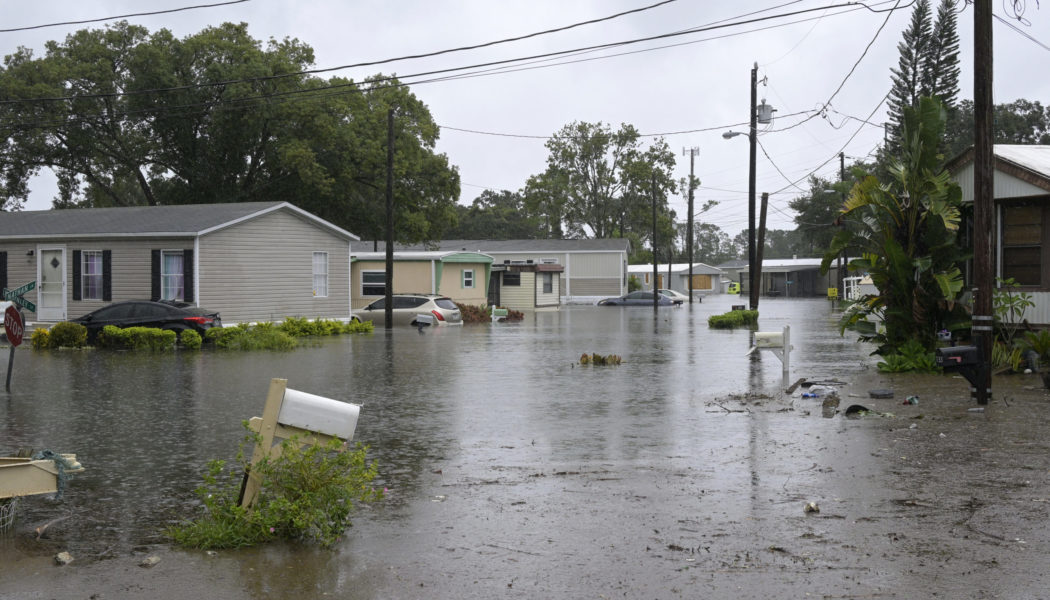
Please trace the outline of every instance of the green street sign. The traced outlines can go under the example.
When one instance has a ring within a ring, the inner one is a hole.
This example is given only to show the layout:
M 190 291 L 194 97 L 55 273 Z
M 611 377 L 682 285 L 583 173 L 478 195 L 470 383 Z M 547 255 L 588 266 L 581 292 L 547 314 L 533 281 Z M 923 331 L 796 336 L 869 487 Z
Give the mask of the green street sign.
M 23 285 L 13 290 L 4 289 L 4 299 L 10 301 L 14 301 L 15 298 L 35 289 L 36 285 L 36 281 L 34 280 Z
M 26 300 L 20 296 L 14 296 L 13 298 L 9 298 L 10 301 L 22 307 L 31 312 L 36 312 L 36 306 L 33 302 Z

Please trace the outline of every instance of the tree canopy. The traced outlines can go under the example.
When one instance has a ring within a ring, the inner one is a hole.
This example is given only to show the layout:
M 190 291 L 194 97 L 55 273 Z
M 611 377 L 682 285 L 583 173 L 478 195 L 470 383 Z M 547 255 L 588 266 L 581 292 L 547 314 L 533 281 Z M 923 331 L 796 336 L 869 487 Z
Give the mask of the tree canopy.
M 433 151 L 440 132 L 425 105 L 393 78 L 377 75 L 362 82 L 336 77 L 327 80 L 302 73 L 313 64 L 313 50 L 296 39 L 272 40 L 264 46 L 248 34 L 247 25 L 226 23 L 180 39 L 164 28 L 152 34 L 141 26 L 120 22 L 103 29 L 84 29 L 71 34 L 62 42 L 48 41 L 44 57 L 37 58 L 25 47 L 6 57 L 0 72 L 0 124 L 5 134 L 0 141 L 0 209 L 20 209 L 29 194 L 29 180 L 43 169 L 53 169 L 59 181 L 55 207 L 95 207 L 283 200 L 308 210 L 368 240 L 383 237 L 388 109 L 395 109 L 395 228 L 398 241 L 415 242 L 438 238 L 455 220 L 455 201 L 459 193 L 459 175 L 446 156 Z
M 526 188 L 526 202 L 560 221 L 566 237 L 627 237 L 630 233 L 642 240 L 649 240 L 652 230 L 651 207 L 655 182 L 658 211 L 666 218 L 670 213 L 667 207 L 667 194 L 675 192 L 676 184 L 672 176 L 676 158 L 663 139 L 656 140 L 647 149 L 642 146 L 639 133 L 633 126 L 625 124 L 617 131 L 601 123 L 576 122 L 565 126 L 546 143 L 549 152 L 547 170 L 542 174 L 531 178 Z

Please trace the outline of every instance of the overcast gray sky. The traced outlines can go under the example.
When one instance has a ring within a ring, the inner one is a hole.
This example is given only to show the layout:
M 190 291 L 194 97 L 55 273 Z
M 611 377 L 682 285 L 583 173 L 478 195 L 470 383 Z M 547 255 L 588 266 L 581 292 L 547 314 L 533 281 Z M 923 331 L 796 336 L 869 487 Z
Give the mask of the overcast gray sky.
M 687 176 L 690 164 L 682 149 L 699 147 L 695 170 L 701 182 L 696 201 L 717 200 L 720 204 L 698 220 L 713 223 L 732 236 L 747 227 L 748 147 L 746 136 L 722 139 L 725 130 L 746 131 L 751 65 L 759 64 L 759 95 L 777 110 L 774 124 L 760 128 L 756 191 L 772 193 L 769 228 L 794 229 L 788 202 L 800 193 L 790 182 L 805 186 L 809 172 L 837 179 L 840 150 L 850 159 L 871 154 L 882 139 L 886 105 L 879 106 L 890 87 L 890 69 L 898 63 L 897 45 L 910 18 L 912 1 L 871 1 L 868 6 L 828 0 L 775 0 L 723 1 L 678 0 L 645 11 L 528 40 L 430 58 L 335 72 L 358 80 L 380 71 L 399 76 L 663 35 L 705 26 L 770 17 L 766 20 L 523 65 L 501 72 L 409 86 L 443 128 L 438 147 L 461 172 L 463 203 L 469 203 L 485 189 L 519 190 L 530 175 L 544 171 L 547 154 L 543 139 L 573 121 L 633 124 L 642 134 L 662 134 L 678 155 L 677 175 Z M 297 38 L 314 48 L 317 67 L 324 68 L 442 50 L 528 34 L 656 4 L 658 0 L 363 0 L 358 2 L 254 0 L 231 5 L 126 19 L 152 31 L 165 27 L 181 38 L 225 21 L 246 22 L 256 40 Z M 1023 98 L 1050 103 L 1050 51 L 997 21 L 994 25 L 995 55 L 994 95 L 997 103 Z M 193 6 L 199 2 L 171 0 L 5 1 L 0 4 L 0 28 L 15 28 Z M 60 40 L 76 29 L 105 26 L 105 22 L 0 33 L 0 47 L 5 55 L 24 45 L 41 55 L 46 40 Z M 1044 45 L 1050 45 L 1050 7 L 1028 2 L 1023 24 L 1012 18 L 1011 2 L 995 1 L 995 12 Z M 973 6 L 957 17 L 961 44 L 961 98 L 972 98 Z M 48 209 L 55 190 L 51 179 L 37 179 L 27 210 Z M 684 193 L 670 202 L 681 220 L 687 218 Z M 826 110 L 800 125 L 830 100 Z

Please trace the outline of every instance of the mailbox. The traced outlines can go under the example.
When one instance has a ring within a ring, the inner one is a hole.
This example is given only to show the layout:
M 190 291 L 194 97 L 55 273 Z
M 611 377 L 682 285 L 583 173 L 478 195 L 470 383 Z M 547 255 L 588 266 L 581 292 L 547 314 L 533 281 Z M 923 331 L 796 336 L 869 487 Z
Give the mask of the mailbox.
M 977 346 L 954 346 L 935 349 L 935 359 L 937 366 L 947 369 L 955 369 L 963 367 L 970 367 L 978 365 L 980 360 Z
M 355 431 L 360 409 L 359 405 L 343 402 L 290 389 L 286 389 L 277 421 L 281 424 L 336 437 L 346 440 L 352 439 Z
M 754 346 L 761 349 L 766 348 L 784 348 L 784 336 L 782 332 L 755 332 L 754 337 Z

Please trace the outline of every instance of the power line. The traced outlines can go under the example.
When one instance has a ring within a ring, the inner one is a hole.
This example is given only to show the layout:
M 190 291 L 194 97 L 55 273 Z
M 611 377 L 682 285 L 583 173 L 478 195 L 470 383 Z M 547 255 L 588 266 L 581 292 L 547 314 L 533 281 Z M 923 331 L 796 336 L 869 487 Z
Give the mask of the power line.
M 696 27 L 681 31 L 637 38 L 624 41 L 607 43 L 516 58 L 485 62 L 466 66 L 441 69 L 414 74 L 406 77 L 419 77 L 450 73 L 472 69 L 517 63 L 524 61 L 568 55 L 585 51 L 606 49 L 722 29 L 799 15 L 820 10 L 843 8 L 857 10 L 859 6 L 874 12 L 887 12 L 882 10 L 877 10 L 863 4 L 847 2 L 777 14 L 728 23 L 721 22 L 714 25 Z M 172 87 L 70 96 L 30 98 L 0 101 L 0 105 L 4 104 L 119 97 L 162 92 L 184 91 L 206 87 L 226 86 L 238 83 L 259 82 L 368 66 L 374 66 L 428 55 L 417 55 L 413 57 L 403 57 L 280 74 Z M 448 52 L 439 51 L 430 55 Z
M 861 55 L 857 60 L 836 89 L 824 104 L 819 112 L 795 124 L 785 128 L 777 130 L 769 130 L 768 133 L 782 132 L 801 125 L 824 111 L 831 103 L 854 73 L 873 45 L 889 21 L 894 11 L 913 5 L 916 0 L 912 0 L 909 4 L 902 7 L 900 5 L 901 0 L 897 0 L 893 8 L 886 10 L 887 16 L 865 48 Z
M 1008 21 L 997 15 L 992 14 L 994 18 L 1019 34 L 1046 50 L 1050 51 L 1050 47 Z
M 166 10 L 139 13 L 135 13 L 94 19 L 53 23 L 31 26 L 4 29 L 0 29 L 0 33 L 7 33 L 70 25 L 76 25 L 101 22 L 132 17 L 149 16 L 179 12 L 204 8 L 210 8 L 243 3 L 251 0 L 231 0 L 231 1 L 202 5 L 198 5 Z

